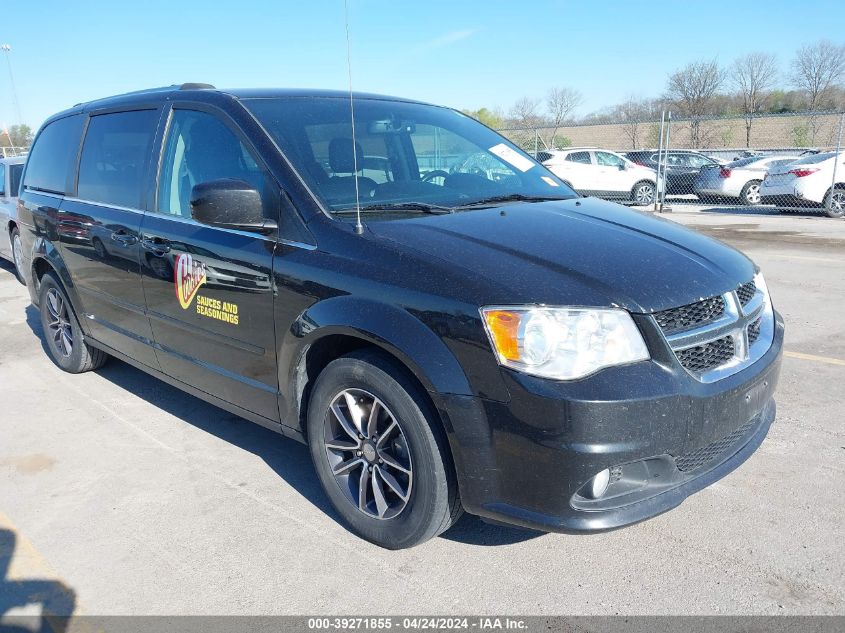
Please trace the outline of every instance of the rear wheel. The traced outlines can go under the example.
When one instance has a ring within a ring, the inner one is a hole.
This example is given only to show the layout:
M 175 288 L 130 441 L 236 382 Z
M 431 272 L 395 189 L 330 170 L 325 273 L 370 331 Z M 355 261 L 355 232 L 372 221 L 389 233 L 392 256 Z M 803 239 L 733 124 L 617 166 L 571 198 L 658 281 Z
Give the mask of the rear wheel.
M 39 291 L 39 305 L 42 326 L 49 354 L 57 366 L 70 373 L 80 373 L 99 368 L 107 361 L 108 355 L 104 352 L 88 345 L 84 337 L 65 291 L 51 273 L 47 273 L 42 278 Z
M 842 188 L 838 185 L 836 189 L 828 191 L 824 198 L 823 204 L 825 212 L 829 217 L 836 218 L 841 218 L 845 213 L 845 188 Z
M 446 530 L 461 514 L 456 483 L 445 438 L 419 390 L 391 360 L 377 353 L 363 352 L 337 359 L 328 365 L 317 379 L 309 404 L 307 427 L 310 450 L 318 477 L 331 502 L 349 529 L 369 541 L 389 549 L 408 548 L 423 542 Z
M 641 181 L 634 185 L 632 189 L 631 196 L 632 201 L 639 205 L 647 205 L 654 202 L 656 193 L 655 184 L 649 181 Z
M 745 184 L 740 194 L 740 200 L 743 205 L 754 206 L 761 204 L 761 193 L 760 189 L 761 181 L 753 180 Z
M 15 266 L 15 273 L 21 285 L 26 283 L 23 273 L 24 268 L 23 257 L 23 249 L 19 231 L 17 227 L 16 227 L 11 230 L 10 239 L 14 264 Z

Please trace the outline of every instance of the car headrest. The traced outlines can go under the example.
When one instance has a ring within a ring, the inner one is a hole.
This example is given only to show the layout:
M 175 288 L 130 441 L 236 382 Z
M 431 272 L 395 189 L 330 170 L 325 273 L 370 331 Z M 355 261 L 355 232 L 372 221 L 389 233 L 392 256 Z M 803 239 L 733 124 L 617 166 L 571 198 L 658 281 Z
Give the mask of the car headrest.
M 332 172 L 337 173 L 355 173 L 355 155 L 357 153 L 359 170 L 362 164 L 363 156 L 362 148 L 360 144 L 356 142 L 353 144 L 352 138 L 333 138 L 329 145 L 329 162 Z

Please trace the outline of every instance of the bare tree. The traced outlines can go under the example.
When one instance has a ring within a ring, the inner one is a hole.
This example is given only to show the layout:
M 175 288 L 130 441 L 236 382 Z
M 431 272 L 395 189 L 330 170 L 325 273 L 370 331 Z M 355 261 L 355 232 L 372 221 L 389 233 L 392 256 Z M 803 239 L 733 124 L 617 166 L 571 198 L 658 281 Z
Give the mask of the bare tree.
M 792 80 L 795 86 L 805 94 L 810 115 L 809 122 L 811 130 L 811 143 L 815 144 L 816 137 L 820 130 L 821 120 L 814 114 L 822 109 L 822 105 L 833 89 L 840 83 L 845 75 L 845 45 L 836 45 L 827 40 L 820 40 L 816 44 L 801 47 L 792 62 Z
M 557 145 L 556 140 L 558 130 L 568 118 L 573 111 L 582 103 L 583 98 L 580 92 L 572 88 L 566 87 L 552 88 L 548 94 L 546 100 L 546 104 L 550 119 L 550 123 L 552 127 L 552 131 L 546 143 L 548 147 L 553 148 Z
M 700 133 L 701 125 L 701 117 L 710 113 L 711 101 L 724 80 L 724 73 L 715 60 L 694 62 L 681 69 L 676 71 L 669 76 L 666 91 L 666 98 L 672 102 L 681 114 L 689 118 L 689 122 L 691 142 L 694 148 L 700 147 L 701 139 Z
M 620 123 L 623 127 L 623 132 L 631 144 L 632 149 L 640 149 L 648 138 L 644 138 L 644 132 L 647 133 L 643 126 L 648 122 L 660 117 L 655 110 L 655 101 L 645 100 L 631 96 L 624 102 L 616 106 L 612 116 L 614 121 Z
M 509 115 L 513 122 L 521 127 L 537 127 L 543 122 L 540 113 L 541 101 L 527 97 L 522 97 L 516 101 L 509 111 Z
M 775 55 L 759 52 L 746 55 L 735 60 L 731 70 L 731 80 L 739 91 L 741 96 L 746 130 L 746 147 L 750 148 L 751 131 L 754 115 L 762 109 L 777 76 L 777 63 Z

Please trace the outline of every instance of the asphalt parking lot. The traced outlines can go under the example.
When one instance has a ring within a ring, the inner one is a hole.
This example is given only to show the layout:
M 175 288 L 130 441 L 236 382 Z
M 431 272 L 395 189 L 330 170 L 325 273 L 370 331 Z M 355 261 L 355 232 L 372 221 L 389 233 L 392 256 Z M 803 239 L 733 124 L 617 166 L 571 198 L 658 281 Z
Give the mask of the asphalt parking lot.
M 845 221 L 806 215 L 679 207 L 666 218 L 700 229 L 746 251 L 761 267 L 788 327 L 776 422 L 760 450 L 740 469 L 667 514 L 623 530 L 591 536 L 548 535 L 488 525 L 468 515 L 442 536 L 410 551 L 388 552 L 357 539 L 339 525 L 315 478 L 306 447 L 221 411 L 115 360 L 95 373 L 73 376 L 59 371 L 42 351 L 37 312 L 5 263 L 0 277 L 0 605 L 32 611 L 40 601 L 90 614 L 845 614 L 845 319 Z

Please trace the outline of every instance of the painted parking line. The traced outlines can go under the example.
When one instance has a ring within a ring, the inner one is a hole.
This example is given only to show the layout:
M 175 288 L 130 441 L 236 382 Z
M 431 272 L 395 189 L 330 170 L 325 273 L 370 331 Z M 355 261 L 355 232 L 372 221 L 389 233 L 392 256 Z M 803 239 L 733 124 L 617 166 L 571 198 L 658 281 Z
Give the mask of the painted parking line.
M 834 358 L 803 353 L 790 351 L 785 351 L 784 354 L 787 357 L 835 365 L 841 366 L 845 366 L 845 360 Z

